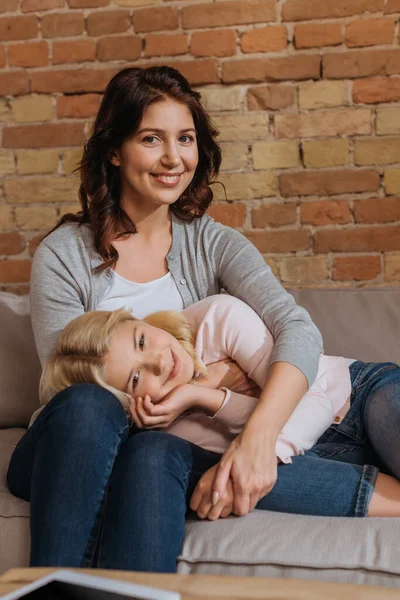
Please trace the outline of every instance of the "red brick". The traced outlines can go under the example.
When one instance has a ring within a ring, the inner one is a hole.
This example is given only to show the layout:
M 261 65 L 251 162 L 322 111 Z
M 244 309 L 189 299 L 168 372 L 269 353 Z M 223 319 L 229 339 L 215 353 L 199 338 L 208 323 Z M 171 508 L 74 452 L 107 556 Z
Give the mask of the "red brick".
M 33 12 L 49 10 L 57 8 L 62 8 L 64 5 L 64 0 L 22 0 L 21 5 L 21 12 Z
M 72 63 L 76 63 L 95 60 L 96 50 L 96 45 L 94 40 L 88 39 L 80 39 L 82 40 L 54 41 L 53 46 L 52 64 Z
M 285 26 L 271 26 L 273 27 L 259 28 L 244 32 L 241 38 L 241 48 L 244 53 L 269 52 L 277 52 L 286 49 L 288 41 L 287 40 L 287 31 Z
M 233 60 L 224 62 L 222 66 L 222 78 L 224 83 L 268 81 L 319 79 L 320 69 L 320 56 L 314 56 L 306 55 L 304 56 L 294 56 L 282 58 L 270 59 L 249 59 Z
M 171 66 L 179 70 L 188 80 L 191 85 L 202 85 L 220 82 L 218 70 L 218 62 L 214 59 L 207 59 L 203 60 L 174 62 L 166 62 Z
M 96 115 L 100 105 L 101 99 L 101 94 L 82 94 L 84 95 L 70 96 L 61 96 L 57 98 L 57 118 L 77 118 L 90 117 Z
M 263 23 L 276 20 L 277 16 L 276 11 L 276 0 L 246 0 L 246 2 L 240 1 L 230 1 L 202 4 L 198 4 L 187 6 L 182 9 L 182 22 L 184 28 L 188 28 L 219 27 L 224 26 L 246 24 Z
M 191 53 L 195 56 L 216 56 L 221 57 L 234 55 L 236 52 L 236 32 L 233 30 L 218 30 L 214 31 L 196 32 L 192 34 L 190 47 Z
M 351 215 L 348 201 L 341 200 L 335 201 L 321 200 L 323 201 L 309 202 L 302 202 L 300 210 L 300 222 L 302 223 L 316 225 L 345 224 L 351 222 Z
M 0 282 L 5 283 L 11 283 L 26 282 L 30 280 L 31 264 L 32 264 L 30 260 L 0 260 Z
M 395 197 L 391 197 L 387 198 L 375 198 L 356 201 L 353 208 L 355 221 L 357 223 L 379 223 L 400 221 L 400 199 Z
M 356 21 L 347 25 L 346 30 L 345 40 L 348 47 L 355 47 L 370 46 L 378 44 L 390 44 L 393 42 L 395 22 L 391 19 L 370 19 L 366 20 Z
M 9 66 L 28 67 L 36 67 L 48 65 L 48 46 L 46 42 L 42 41 L 38 41 L 36 42 L 26 42 L 19 44 L 9 45 L 8 50 L 8 54 Z
M 331 23 L 329 24 L 308 24 L 296 25 L 294 29 L 294 40 L 296 48 L 307 48 L 340 45 L 342 42 L 343 37 L 342 32 L 342 25 L 339 23 Z
M 384 0 L 320 0 L 316 1 L 310 0 L 288 0 L 283 7 L 283 21 L 299 21 L 316 19 L 335 18 L 363 14 L 367 12 L 372 13 L 382 11 L 384 6 Z
M 343 193 L 353 193 L 379 190 L 379 172 L 373 169 L 365 169 L 363 170 L 342 170 L 316 171 L 312 172 L 308 171 L 285 173 L 280 174 L 280 188 L 282 196 L 315 195 L 331 195 Z
M 84 30 L 84 21 L 83 12 L 70 12 L 66 13 L 59 13 L 43 15 L 41 23 L 42 35 L 46 38 L 53 38 L 78 35 L 82 34 Z
M 400 0 L 387 0 L 387 2 L 384 8 L 384 12 L 387 14 L 400 13 Z
M 349 78 L 366 77 L 380 75 L 388 75 L 400 72 L 400 50 L 395 50 L 389 50 L 352 51 L 331 54 L 323 56 L 323 69 L 324 77 L 329 78 Z
M 20 40 L 38 37 L 38 22 L 37 17 L 32 15 L 33 16 L 22 16 L 4 17 L 0 18 L 0 40 L 5 41 Z
M 262 206 L 252 210 L 251 217 L 252 221 L 252 225 L 254 228 L 277 227 L 285 225 L 294 224 L 296 221 L 296 203 L 287 203 L 285 204 L 273 204 Z
M 82 68 L 80 69 L 68 70 L 36 71 L 31 73 L 31 80 L 32 92 L 45 93 L 52 93 L 56 92 L 65 93 L 98 92 L 103 92 L 111 77 L 121 69 L 90 69 Z
M 219 203 L 221 204 L 212 205 L 207 211 L 210 216 L 218 222 L 230 227 L 234 228 L 238 227 L 242 227 L 244 224 L 246 213 L 246 209 L 244 204 L 238 203 L 231 204 L 225 203 Z
M 0 5 L 0 13 L 3 12 L 12 12 L 17 10 L 18 8 L 18 1 L 20 0 L 2 0 L 1 4 Z
M 133 21 L 135 32 L 150 32 L 166 30 L 173 30 L 178 28 L 179 24 L 179 18 L 177 9 L 170 7 L 154 7 L 148 9 L 136 10 L 133 15 Z
M 33 257 L 37 249 L 43 238 L 43 234 L 39 234 L 30 240 L 29 245 L 29 254 L 32 258 Z
M 322 253 L 331 252 L 362 252 L 375 251 L 375 252 L 400 250 L 400 228 L 396 226 L 374 227 L 356 227 L 351 228 L 339 229 L 328 229 L 317 231 L 314 235 L 314 252 Z
M 291 230 L 270 231 L 262 231 L 246 232 L 245 235 L 257 248 L 262 253 L 276 253 L 300 251 L 305 251 L 309 249 L 310 245 L 310 239 L 309 232 L 305 230 L 301 230 L 289 229 Z
M 27 72 L 24 70 L 20 70 L 20 71 L 0 73 L 0 95 L 16 95 L 25 94 L 29 92 L 29 81 Z
M 99 11 L 90 13 L 87 19 L 87 30 L 89 35 L 94 36 L 100 36 L 110 34 L 125 32 L 131 27 L 131 22 L 130 15 L 128 10 L 116 10 L 112 11 Z
M 142 50 L 142 41 L 139 36 L 131 35 L 127 35 L 125 36 L 115 36 L 105 37 L 98 40 L 97 54 L 100 61 L 121 60 L 135 60 L 140 57 Z
M 391 78 L 382 77 L 378 78 L 354 81 L 353 86 L 353 101 L 356 103 L 360 103 L 375 104 L 385 102 L 396 102 L 400 100 L 400 78 Z
M 25 246 L 25 241 L 21 234 L 17 232 L 12 232 L 8 233 L 0 233 L 0 255 L 7 255 L 20 254 L 24 250 Z
M 355 280 L 359 281 L 364 280 L 375 279 L 381 272 L 381 262 L 379 256 L 348 256 L 344 257 L 336 257 L 333 262 L 332 267 L 332 280 Z
M 295 100 L 295 88 L 293 87 L 280 85 L 271 85 L 269 86 L 252 87 L 248 89 L 247 96 L 248 110 L 266 110 L 264 109 L 277 110 L 291 106 L 292 106 Z
M 188 52 L 188 38 L 186 34 L 150 34 L 145 37 L 145 57 L 156 56 L 166 56 L 181 55 Z
M 59 123 L 55 124 L 6 127 L 3 130 L 3 148 L 33 148 L 50 147 L 73 146 L 78 146 L 82 144 L 84 140 L 84 124 L 78 123 Z
M 109 5 L 110 1 L 111 0 L 67 0 L 69 8 L 90 8 L 103 7 Z
M 0 68 L 1 68 L 5 67 L 6 63 L 6 56 L 5 47 L 4 45 L 0 45 Z

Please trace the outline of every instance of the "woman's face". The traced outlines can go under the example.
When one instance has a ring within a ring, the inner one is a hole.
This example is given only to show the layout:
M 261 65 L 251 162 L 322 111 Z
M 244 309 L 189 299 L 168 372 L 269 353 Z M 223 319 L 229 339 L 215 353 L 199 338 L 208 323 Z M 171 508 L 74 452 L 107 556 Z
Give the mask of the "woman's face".
M 192 116 L 188 106 L 171 99 L 152 103 L 146 110 L 137 132 L 123 143 L 122 147 L 116 152 L 111 161 L 114 165 L 119 167 L 122 187 L 122 196 L 124 201 L 133 201 L 137 207 L 144 206 L 151 202 L 154 206 L 169 205 L 175 202 L 188 186 L 193 178 L 198 162 L 198 154 L 196 134 Z
M 141 321 L 133 321 L 129 320 L 119 324 L 113 333 L 109 350 L 105 357 L 104 376 L 106 383 L 134 397 L 149 395 L 154 403 L 158 402 L 177 386 L 187 383 L 192 379 L 194 372 L 193 360 L 174 337 L 161 329 L 151 326 Z

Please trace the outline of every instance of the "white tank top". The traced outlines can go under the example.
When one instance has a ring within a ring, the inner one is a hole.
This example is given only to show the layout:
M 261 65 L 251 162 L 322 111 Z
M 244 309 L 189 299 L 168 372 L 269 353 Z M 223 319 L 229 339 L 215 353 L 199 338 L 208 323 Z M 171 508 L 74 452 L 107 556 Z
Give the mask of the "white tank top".
M 181 311 L 184 307 L 183 301 L 170 272 L 158 279 L 145 283 L 139 283 L 133 282 L 125 278 L 113 271 L 112 283 L 96 308 L 96 310 L 114 310 L 123 307 L 131 311 L 134 317 L 141 319 L 154 312 L 162 310 L 170 310 Z

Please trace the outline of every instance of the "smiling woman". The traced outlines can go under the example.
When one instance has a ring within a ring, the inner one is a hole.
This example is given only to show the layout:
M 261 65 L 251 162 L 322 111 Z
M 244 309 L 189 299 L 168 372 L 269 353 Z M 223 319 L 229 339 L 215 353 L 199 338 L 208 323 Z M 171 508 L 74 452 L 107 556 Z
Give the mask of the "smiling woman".
M 217 455 L 169 433 L 149 431 L 131 432 L 127 415 L 114 395 L 97 385 L 75 384 L 56 394 L 39 413 L 15 450 L 7 475 L 11 492 L 31 502 L 31 565 L 95 566 L 130 570 L 175 571 L 184 531 L 184 517 L 197 484 L 222 497 L 227 484 L 232 489 L 235 514 L 246 514 L 273 488 L 277 477 L 275 444 L 280 431 L 315 378 L 322 345 L 321 336 L 308 315 L 281 286 L 255 247 L 240 233 L 213 221 L 205 213 L 213 198 L 212 186 L 221 165 L 221 151 L 216 140 L 218 133 L 202 105 L 200 95 L 177 70 L 167 66 L 123 69 L 108 84 L 80 165 L 81 183 L 79 193 L 82 211 L 64 216 L 38 247 L 34 257 L 31 281 L 32 326 L 42 365 L 54 349 L 58 335 L 74 319 L 89 311 L 129 308 L 140 318 L 166 308 L 178 311 L 223 290 L 252 306 L 276 341 L 260 401 L 221 463 Z M 164 364 L 172 378 L 178 378 L 185 365 L 178 351 L 159 348 L 155 356 L 142 352 L 142 341 L 130 331 L 118 360 L 126 363 L 131 352 L 143 355 L 154 373 Z M 210 366 L 215 388 L 238 380 L 238 366 Z M 133 385 L 136 378 L 131 366 L 122 385 Z M 119 377 L 117 362 L 113 376 Z

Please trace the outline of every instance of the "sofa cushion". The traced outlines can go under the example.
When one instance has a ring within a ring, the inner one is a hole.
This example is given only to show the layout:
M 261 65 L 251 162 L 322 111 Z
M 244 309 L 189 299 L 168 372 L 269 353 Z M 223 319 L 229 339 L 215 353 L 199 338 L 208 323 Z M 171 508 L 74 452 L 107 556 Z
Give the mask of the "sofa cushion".
M 400 586 L 400 564 L 396 550 L 400 534 L 400 519 L 371 518 L 365 519 L 304 516 L 256 510 L 244 517 L 231 517 L 213 522 L 190 520 L 186 522 L 184 543 L 180 554 L 178 572 L 183 573 L 210 573 L 304 578 L 380 585 Z
M 400 328 L 400 287 L 387 288 L 329 289 L 306 289 L 290 290 L 298 303 L 307 309 L 315 323 L 319 328 L 323 337 L 325 353 L 334 356 L 343 356 L 371 362 L 393 361 L 400 364 L 400 346 L 399 342 Z
M 18 296 L 4 292 L 0 292 L 0 330 L 1 334 L 0 343 L 0 427 L 27 426 L 33 412 L 39 407 L 38 392 L 38 385 L 41 369 L 34 342 L 30 319 L 29 296 Z

